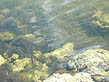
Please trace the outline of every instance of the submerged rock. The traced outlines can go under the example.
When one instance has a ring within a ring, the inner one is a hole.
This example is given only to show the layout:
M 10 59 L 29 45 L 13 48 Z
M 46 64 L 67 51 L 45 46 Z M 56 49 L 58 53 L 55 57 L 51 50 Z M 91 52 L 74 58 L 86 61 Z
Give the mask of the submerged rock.
M 86 51 L 76 54 L 70 56 L 74 56 L 70 58 L 62 62 L 57 62 L 58 65 L 55 65 L 55 63 L 53 69 L 58 68 L 56 72 L 57 73 L 61 73 L 59 74 L 55 74 L 51 76 L 43 82 L 54 82 L 52 81 L 57 82 L 109 82 L 109 51 L 102 49 L 89 49 L 89 50 L 87 49 Z M 71 81 L 67 81 L 70 78 L 67 79 L 67 78 L 67 77 L 66 75 L 65 77 L 63 73 L 67 73 L 73 75 L 72 78 L 72 80 Z M 66 79 L 65 81 L 66 78 L 67 80 Z
M 94 82 L 93 79 L 92 79 L 90 74 L 86 73 L 78 73 L 72 76 L 72 75 L 65 73 L 61 74 L 57 73 L 58 74 L 54 74 L 42 82 Z
M 43 80 L 49 76 L 48 71 L 48 66 L 45 64 L 39 63 L 39 66 L 37 63 L 37 67 L 30 69 L 26 71 L 20 72 L 20 76 L 25 79 L 29 79 L 36 82 L 42 82 L 42 80 Z
M 83 53 L 76 55 L 75 55 L 72 59 L 68 60 L 66 70 L 68 70 L 74 72 L 85 72 L 91 74 L 92 78 L 93 77 L 97 82 L 99 77 L 99 81 L 103 81 L 102 82 L 106 80 L 107 77 L 109 77 L 109 51 L 108 51 L 101 49 L 96 49 L 94 50 L 88 50 Z
M 66 73 L 62 74 L 54 74 L 42 82 L 73 82 L 73 78 L 72 75 L 68 74 L 64 74 Z
M 30 80 L 38 82 L 40 82 L 45 79 L 50 75 L 50 72 L 49 72 L 53 63 L 58 60 L 61 60 L 62 59 L 73 52 L 73 47 L 74 47 L 72 43 L 68 43 L 64 45 L 61 48 L 57 49 L 52 52 L 43 54 L 43 53 L 37 50 L 38 51 L 34 51 L 33 55 L 30 57 L 27 56 L 27 55 L 23 58 L 21 55 L 20 53 L 20 55 L 16 53 L 14 53 L 10 56 L 8 56 L 7 61 L 8 61 L 3 67 L 5 68 L 4 66 L 8 67 L 7 68 L 8 69 L 12 72 L 18 74 L 21 78 Z M 31 34 L 28 35 L 24 37 L 26 37 L 29 38 L 27 37 L 31 38 Z
M 13 54 L 9 59 L 6 65 L 11 71 L 12 72 L 17 73 L 21 78 L 31 80 L 31 81 L 42 82 L 42 81 L 45 82 L 108 82 L 109 78 L 109 51 L 102 49 L 95 49 L 102 46 L 93 47 L 93 49 L 87 48 L 85 48 L 82 52 L 76 53 L 73 55 L 70 54 L 73 53 L 74 50 L 73 49 L 74 45 L 71 43 L 67 43 L 60 48 L 53 51 L 49 53 L 46 53 L 44 54 L 39 51 L 34 51 L 33 56 L 34 57 L 27 57 L 20 59 L 20 55 L 16 54 Z M 64 62 L 57 62 L 55 61 L 66 61 Z M 65 60 L 68 56 L 68 60 L 67 61 Z M 69 59 L 69 56 L 73 56 L 71 57 Z M 59 69 L 54 69 L 57 68 Z M 59 68 L 60 66 L 60 70 Z M 48 77 L 49 76 L 51 77 Z
M 10 69 L 14 72 L 20 72 L 21 70 L 25 70 L 25 67 L 29 65 L 31 61 L 30 62 L 31 58 L 24 58 L 22 59 L 18 59 L 16 60 L 12 63 L 10 63 Z
M 99 11 L 95 12 L 96 13 L 92 16 L 94 19 L 92 22 L 98 26 L 103 29 L 108 28 L 109 28 L 109 14 L 102 12 L 104 11 L 97 10 Z
M 48 55 L 56 57 L 59 61 L 60 60 L 64 59 L 64 58 L 69 56 L 70 54 L 74 52 L 74 44 L 72 43 L 68 43 L 64 45 L 63 44 L 62 48 L 57 49 L 50 53 L 45 54 L 46 56 L 50 56 Z
M 9 32 L 0 32 L 0 41 L 5 41 L 12 40 L 15 36 L 13 33 Z
M 0 66 L 6 62 L 6 61 L 0 54 Z
M 0 13 L 4 14 L 5 15 L 10 13 L 10 9 L 6 8 L 1 10 L 0 9 Z

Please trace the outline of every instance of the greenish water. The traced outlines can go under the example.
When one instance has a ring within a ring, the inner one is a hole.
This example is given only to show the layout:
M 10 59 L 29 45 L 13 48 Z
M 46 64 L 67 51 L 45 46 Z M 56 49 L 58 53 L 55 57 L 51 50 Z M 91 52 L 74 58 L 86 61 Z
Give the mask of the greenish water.
M 106 33 L 98 32 L 95 28 L 95 30 L 92 29 L 93 25 L 91 25 L 91 21 L 92 19 L 91 17 L 95 11 L 100 10 L 102 10 L 108 12 L 108 0 L 91 0 L 93 1 L 87 0 L 82 1 L 78 0 L 61 0 L 57 1 L 53 0 L 52 1 L 48 0 L 36 0 L 38 1 L 32 0 L 23 1 L 11 0 L 8 1 L 4 0 L 6 1 L 1 1 L 0 9 L 3 9 L 8 8 L 10 12 L 9 13 L 4 20 L 5 21 L 6 21 L 3 27 L 0 31 L 9 31 L 14 32 L 17 36 L 29 33 L 35 34 L 36 37 L 39 36 L 43 37 L 45 41 L 41 43 L 40 41 L 38 44 L 40 44 L 41 45 L 37 46 L 37 42 L 37 41 L 32 43 L 38 47 L 41 47 L 41 49 L 42 51 L 47 52 L 60 47 L 62 45 L 68 42 L 73 42 L 77 48 L 78 49 L 87 47 L 91 46 L 100 45 L 105 46 L 105 44 L 108 48 L 108 33 Z M 11 17 L 13 17 L 13 19 L 20 21 L 22 25 L 25 25 L 26 27 L 22 29 L 16 29 L 15 21 L 14 23 L 10 18 L 10 23 L 7 19 Z M 42 48 L 46 48 L 45 47 L 47 48 L 44 51 Z
M 21 58 L 28 57 L 32 57 L 31 53 L 32 54 L 37 50 L 41 51 L 43 53 L 47 53 L 59 48 L 63 45 L 67 43 L 72 42 L 74 45 L 75 50 L 79 50 L 85 48 L 93 46 L 97 46 L 99 45 L 106 49 L 109 49 L 109 28 L 104 32 L 96 28 L 100 28 L 93 24 L 92 25 L 92 20 L 93 20 L 92 16 L 96 11 L 100 10 L 104 12 L 109 13 L 109 0 L 0 0 L 0 32 L 9 32 L 14 33 L 14 37 L 13 39 L 5 40 L 1 40 L 0 43 L 0 54 L 4 54 L 7 50 L 9 58 L 14 53 L 19 54 Z M 32 39 L 31 37 L 30 41 L 23 36 L 27 34 L 33 34 L 36 39 Z

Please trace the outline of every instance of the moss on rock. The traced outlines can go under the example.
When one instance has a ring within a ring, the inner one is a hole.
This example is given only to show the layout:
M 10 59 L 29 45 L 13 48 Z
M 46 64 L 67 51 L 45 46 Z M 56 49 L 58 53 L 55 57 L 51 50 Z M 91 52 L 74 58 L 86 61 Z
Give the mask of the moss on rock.
M 104 13 L 104 12 L 99 10 L 97 11 L 96 11 L 94 15 L 92 17 L 94 18 L 93 23 L 99 26 L 99 27 L 104 29 L 105 28 L 109 28 L 109 14 L 108 13 Z
M 9 32 L 0 32 L 0 41 L 5 41 L 12 40 L 15 36 L 13 33 Z
M 106 79 L 106 77 L 109 77 L 109 69 L 108 71 L 109 67 L 109 51 L 108 51 L 101 49 L 97 49 L 93 50 L 88 50 L 80 54 L 78 54 L 68 61 L 68 67 L 70 70 L 75 72 L 76 69 L 76 72 L 85 72 L 90 74 L 94 77 L 93 78 L 99 77 L 102 82 L 103 82 L 104 79 Z M 100 77 L 104 77 L 105 78 L 100 78 Z
M 12 63 L 10 63 L 10 69 L 14 72 L 20 72 L 21 70 L 25 70 L 25 67 L 29 65 L 31 61 L 30 62 L 31 58 L 24 58 L 22 59 L 17 59 Z
M 41 68 L 39 69 L 37 69 L 38 67 L 31 69 L 27 71 L 22 72 L 21 71 L 20 76 L 25 79 L 29 79 L 37 82 L 42 82 L 42 80 L 43 80 L 49 76 L 48 71 L 48 66 L 45 64 L 40 64 Z
M 6 61 L 0 54 L 0 66 L 6 62 Z
M 57 49 L 50 53 L 45 54 L 45 56 L 53 56 L 57 58 L 59 60 L 61 60 L 68 56 L 72 53 L 74 52 L 74 44 L 72 43 L 68 43 L 64 45 L 63 44 L 62 48 Z

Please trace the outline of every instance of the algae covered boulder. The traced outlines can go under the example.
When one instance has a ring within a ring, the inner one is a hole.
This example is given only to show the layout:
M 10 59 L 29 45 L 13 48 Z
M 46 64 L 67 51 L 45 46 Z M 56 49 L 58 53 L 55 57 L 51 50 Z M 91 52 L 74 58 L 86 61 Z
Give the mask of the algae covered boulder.
M 73 57 L 71 58 L 73 59 L 68 60 L 67 64 L 68 64 L 67 68 L 66 69 L 73 72 L 73 73 L 76 72 L 76 73 L 79 72 L 85 72 L 91 74 L 91 75 L 95 81 L 100 81 L 102 82 L 106 80 L 107 78 L 108 76 L 109 78 L 109 51 L 101 49 L 94 49 L 96 50 L 91 49 L 93 50 L 88 50 L 82 53 L 78 54 Z
M 32 59 L 28 58 L 24 58 L 22 59 L 17 59 L 12 63 L 10 63 L 10 69 L 14 72 L 20 72 L 21 70 L 25 70 L 25 67 L 29 65 L 31 61 L 30 60 Z
M 72 53 L 74 52 L 74 44 L 72 43 L 68 43 L 64 44 L 61 48 L 59 48 L 50 53 L 44 54 L 47 56 L 53 56 L 57 58 L 57 60 L 61 60 L 68 56 Z
M 94 18 L 92 22 L 98 26 L 103 29 L 108 28 L 109 28 L 109 13 L 104 13 L 103 11 L 97 10 L 99 11 L 94 12 L 96 13 L 91 17 Z
M 21 72 L 20 71 L 20 76 L 25 79 L 27 79 L 38 82 L 42 82 L 42 80 L 43 80 L 49 76 L 48 70 L 48 66 L 45 64 L 39 63 L 39 64 L 38 66 L 38 62 L 36 66 L 38 67 L 32 68 L 32 69 Z
M 26 79 L 34 81 L 36 81 L 40 82 L 49 76 L 48 69 L 48 65 L 47 67 L 46 63 L 41 63 L 43 62 L 36 60 L 38 59 L 32 58 L 27 57 L 20 59 L 18 54 L 14 54 L 9 58 L 8 59 L 8 63 L 5 65 L 9 67 L 7 68 L 12 71 L 14 73 L 19 74 L 17 75 L 23 79 Z
M 67 43 L 62 46 L 62 47 L 55 50 L 49 53 L 45 53 L 43 54 L 39 51 L 34 51 L 34 55 L 35 59 L 36 59 L 43 62 L 43 63 L 50 64 L 57 61 L 58 60 L 62 60 L 66 57 L 70 55 L 70 54 L 74 52 L 74 44 L 72 43 Z
M 15 36 L 13 33 L 9 32 L 0 32 L 0 41 L 5 41 L 12 40 Z
M 5 14 L 5 15 L 10 13 L 10 9 L 6 8 L 5 9 L 1 9 L 0 12 L 0 13 Z
M 61 48 L 57 49 L 52 52 L 43 54 L 42 52 L 38 51 L 34 51 L 33 57 L 23 58 L 21 60 L 19 56 L 21 55 L 15 54 L 14 54 L 9 58 L 10 60 L 9 66 L 11 71 L 19 73 L 20 77 L 22 77 L 22 78 L 31 80 L 40 82 L 45 79 L 50 75 L 49 72 L 50 68 L 52 67 L 49 67 L 53 65 L 51 64 L 57 61 L 57 60 L 61 60 L 62 59 L 73 52 L 74 45 L 72 43 L 68 43 L 64 45 L 63 45 Z M 30 34 L 24 37 L 30 38 L 32 38 L 28 36 L 33 36 Z
M 6 62 L 6 61 L 0 54 L 0 66 Z
M 32 42 L 33 40 L 29 38 L 27 38 L 23 35 L 20 36 L 18 36 L 14 38 L 11 42 L 9 46 L 10 48 L 8 50 L 8 55 L 9 57 L 13 56 L 11 55 L 15 53 L 18 54 L 19 54 L 20 58 L 30 57 L 33 55 L 29 55 L 34 53 L 32 52 L 36 49 L 36 45 L 31 44 L 34 42 Z

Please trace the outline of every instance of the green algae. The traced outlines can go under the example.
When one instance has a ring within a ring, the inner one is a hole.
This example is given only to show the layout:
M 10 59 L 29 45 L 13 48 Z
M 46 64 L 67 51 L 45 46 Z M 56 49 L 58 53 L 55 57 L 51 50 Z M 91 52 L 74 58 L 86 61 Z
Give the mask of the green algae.
M 95 78 L 97 82 L 99 81 L 99 80 L 103 82 L 105 78 L 106 79 L 108 76 L 109 78 L 109 72 L 105 70 L 108 69 L 109 69 L 109 65 L 108 67 L 109 61 L 109 54 L 108 56 L 109 52 L 109 51 L 101 49 L 94 49 L 96 50 L 91 49 L 93 50 L 88 50 L 83 53 L 81 53 L 75 56 L 70 60 L 68 60 L 68 66 L 71 71 L 75 73 L 75 69 L 77 74 L 77 72 L 85 72 L 90 74 L 94 77 L 92 78 Z M 96 79 L 99 78 L 98 80 Z
M 105 28 L 109 28 L 109 14 L 104 12 L 100 10 L 96 11 L 94 15 L 92 17 L 96 19 L 92 21 L 93 23 L 99 26 L 99 27 L 104 29 Z
M 0 54 L 0 66 L 6 62 L 6 61 Z
M 15 35 L 13 33 L 9 32 L 0 32 L 0 41 L 6 41 L 14 39 Z
M 72 43 L 68 43 L 64 45 L 63 44 L 62 48 L 57 49 L 52 52 L 43 54 L 39 51 L 34 51 L 33 57 L 30 57 L 20 58 L 20 55 L 19 54 L 15 54 L 15 53 L 10 57 L 8 57 L 7 62 L 5 65 L 9 68 L 7 69 L 12 71 L 10 72 L 16 73 L 20 76 L 18 77 L 22 77 L 20 78 L 31 80 L 40 82 L 46 78 L 50 75 L 49 70 L 52 69 L 48 67 L 53 65 L 52 64 L 58 60 L 61 60 L 65 57 L 73 52 L 74 45 Z M 64 52 L 66 53 L 61 53 Z M 4 54 L 6 54 L 5 52 Z M 8 56 L 8 53 L 7 54 Z

